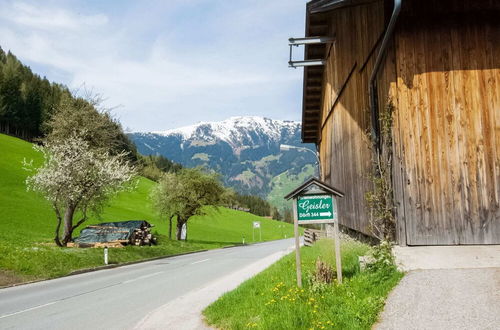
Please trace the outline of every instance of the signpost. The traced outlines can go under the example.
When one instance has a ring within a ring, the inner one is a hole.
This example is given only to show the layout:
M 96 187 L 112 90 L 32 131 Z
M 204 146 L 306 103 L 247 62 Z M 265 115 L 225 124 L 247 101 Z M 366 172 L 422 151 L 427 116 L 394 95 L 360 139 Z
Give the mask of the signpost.
M 298 220 L 299 224 L 326 223 L 334 223 L 334 219 L 336 219 L 336 210 L 335 199 L 330 195 L 305 195 L 297 198 L 297 206 Z
M 338 223 L 336 198 L 345 196 L 343 193 L 313 177 L 302 185 L 287 195 L 286 199 L 293 199 L 294 227 L 296 251 L 296 260 L 297 282 L 298 287 L 302 287 L 301 261 L 300 252 L 299 232 L 298 227 L 299 224 L 313 224 L 334 223 L 334 235 L 336 260 L 337 278 L 338 282 L 342 284 L 342 274 L 340 248 L 339 231 Z

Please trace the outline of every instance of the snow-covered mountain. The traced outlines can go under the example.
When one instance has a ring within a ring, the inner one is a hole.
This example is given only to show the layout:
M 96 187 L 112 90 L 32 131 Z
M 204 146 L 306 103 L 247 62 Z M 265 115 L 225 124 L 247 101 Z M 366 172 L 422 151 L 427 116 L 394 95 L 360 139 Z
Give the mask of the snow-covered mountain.
M 303 172 L 305 167 L 311 172 L 315 159 L 311 153 L 293 149 L 283 152 L 279 150 L 281 144 L 313 148 L 313 145 L 303 145 L 300 139 L 301 127 L 299 122 L 277 120 L 253 116 L 251 117 L 234 117 L 218 122 L 202 122 L 194 125 L 163 131 L 144 133 L 130 133 L 129 136 L 136 145 L 140 153 L 147 155 L 153 154 L 160 154 L 187 167 L 206 166 L 222 174 L 225 182 L 240 192 L 260 195 L 265 197 L 273 190 L 272 179 L 283 172 L 289 171 L 291 175 L 297 175 Z
M 274 120 L 267 118 L 252 116 L 249 117 L 232 117 L 226 120 L 219 122 L 201 122 L 194 125 L 169 130 L 161 132 L 151 132 L 154 134 L 165 136 L 175 135 L 182 136 L 186 141 L 193 138 L 205 140 L 208 142 L 217 140 L 224 141 L 235 147 L 245 144 L 256 143 L 255 138 L 260 136 L 270 140 L 279 141 L 283 135 L 291 135 L 300 130 L 300 123 L 291 121 Z

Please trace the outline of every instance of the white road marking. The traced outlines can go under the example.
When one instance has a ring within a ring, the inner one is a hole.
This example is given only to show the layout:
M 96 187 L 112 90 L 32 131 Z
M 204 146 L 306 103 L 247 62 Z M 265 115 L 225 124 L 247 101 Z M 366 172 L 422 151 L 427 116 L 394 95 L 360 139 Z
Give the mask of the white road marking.
M 202 260 L 191 263 L 191 265 L 204 262 L 209 260 L 211 259 L 205 259 L 203 260 Z
M 134 279 L 129 280 L 122 282 L 122 284 L 126 284 L 130 283 L 143 279 L 158 275 L 165 272 L 161 271 L 159 272 L 157 272 L 141 276 Z
M 37 306 L 23 310 L 8 314 L 1 316 L 0 315 L 0 319 L 12 316 L 26 312 L 41 308 L 57 303 L 57 301 L 53 301 L 55 302 L 52 302 Z

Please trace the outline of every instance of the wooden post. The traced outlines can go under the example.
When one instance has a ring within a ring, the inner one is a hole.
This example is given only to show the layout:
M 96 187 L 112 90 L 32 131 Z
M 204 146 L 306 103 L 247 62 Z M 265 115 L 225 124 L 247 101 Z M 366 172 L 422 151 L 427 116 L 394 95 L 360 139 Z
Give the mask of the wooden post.
M 298 288 L 302 288 L 301 264 L 300 249 L 299 233 L 298 224 L 297 203 L 297 199 L 295 197 L 293 200 L 294 223 L 295 244 L 296 258 L 296 263 L 297 283 Z
M 342 284 L 342 267 L 341 260 L 340 243 L 339 230 L 339 226 L 338 219 L 335 219 L 334 225 L 335 255 L 336 259 L 337 279 L 339 284 Z

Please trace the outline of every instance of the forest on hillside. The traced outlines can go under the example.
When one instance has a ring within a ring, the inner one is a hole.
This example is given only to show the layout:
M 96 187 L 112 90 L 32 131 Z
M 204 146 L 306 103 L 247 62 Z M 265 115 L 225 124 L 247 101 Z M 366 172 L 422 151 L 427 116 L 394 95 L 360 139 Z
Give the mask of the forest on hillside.
M 29 140 L 39 137 L 43 134 L 43 123 L 48 120 L 64 94 L 70 95 L 69 90 L 63 85 L 49 82 L 45 77 L 43 78 L 33 73 L 29 67 L 22 64 L 10 51 L 6 53 L 0 47 L 0 132 L 19 137 L 24 139 Z
M 124 151 L 128 152 L 130 160 L 141 168 L 142 174 L 150 179 L 157 180 L 162 173 L 172 171 L 178 171 L 182 166 L 161 156 L 143 156 L 138 153 L 136 148 L 123 131 L 120 123 L 106 109 L 99 109 L 99 100 L 96 95 L 76 96 L 63 84 L 51 82 L 46 78 L 38 75 L 20 61 L 15 55 L 0 48 L 0 133 L 14 136 L 32 142 L 37 142 L 49 133 L 51 125 L 49 125 L 55 111 L 65 98 L 79 104 L 79 108 L 88 108 L 89 113 L 102 121 L 107 128 L 113 132 L 115 142 L 113 147 L 116 153 Z

